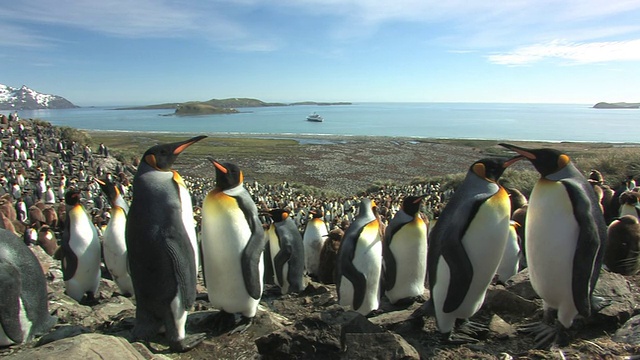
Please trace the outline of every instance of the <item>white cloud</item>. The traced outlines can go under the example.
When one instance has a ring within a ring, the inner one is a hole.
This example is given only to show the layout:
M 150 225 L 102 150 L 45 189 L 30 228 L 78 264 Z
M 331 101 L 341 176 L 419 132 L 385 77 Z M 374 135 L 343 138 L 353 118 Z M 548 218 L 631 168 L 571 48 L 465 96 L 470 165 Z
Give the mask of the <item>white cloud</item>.
M 555 40 L 551 42 L 520 47 L 510 52 L 496 54 L 488 56 L 488 60 L 493 63 L 503 65 L 526 65 L 550 59 L 561 60 L 573 64 L 598 63 L 616 61 L 640 61 L 640 39 L 634 40 L 606 42 L 575 43 L 559 40 Z

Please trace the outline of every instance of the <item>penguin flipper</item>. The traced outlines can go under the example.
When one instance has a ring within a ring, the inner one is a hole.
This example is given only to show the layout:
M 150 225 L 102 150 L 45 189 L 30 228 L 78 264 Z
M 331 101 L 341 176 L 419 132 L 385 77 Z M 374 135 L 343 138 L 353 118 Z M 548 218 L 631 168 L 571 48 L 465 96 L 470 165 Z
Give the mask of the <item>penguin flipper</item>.
M 274 267 L 275 267 L 274 271 L 276 275 L 277 280 L 280 285 L 284 284 L 284 278 L 283 269 L 284 265 L 288 262 L 291 257 L 291 253 L 290 249 L 281 248 L 281 249 L 274 257 Z
M 254 299 L 260 299 L 262 291 L 261 280 L 261 275 L 259 269 L 259 265 L 266 243 L 266 238 L 264 235 L 264 231 L 261 226 L 253 227 L 253 232 L 249 241 L 245 247 L 241 257 L 241 266 L 243 270 L 243 278 L 245 283 L 245 287 L 249 295 Z
M 63 233 L 61 258 L 62 262 L 63 280 L 67 281 L 73 278 L 77 269 L 78 263 L 78 259 L 76 255 L 71 248 L 69 241 L 70 241 L 69 226 L 70 222 L 66 221 L 67 227 Z
M 343 274 L 346 279 L 350 281 L 354 289 L 353 302 L 353 309 L 359 309 L 364 301 L 365 294 L 366 290 L 367 280 L 365 276 L 355 268 L 355 267 L 350 261 L 344 268 Z
M 173 229 L 177 232 L 168 232 L 170 233 L 177 234 L 166 239 L 167 252 L 172 262 L 177 279 L 178 285 L 182 299 L 183 304 L 186 310 L 195 302 L 196 292 L 196 282 L 197 282 L 195 270 L 195 256 L 186 231 L 183 227 L 182 229 Z
M 600 211 L 591 211 L 594 206 L 594 198 L 590 198 L 587 194 L 592 190 L 574 181 L 567 180 L 562 182 L 571 200 L 575 217 L 580 229 L 573 264 L 572 292 L 575 306 L 580 314 L 588 318 L 591 312 L 591 295 L 595 287 L 600 271 L 604 246 L 604 239 L 606 239 L 606 225 Z
M 23 333 L 20 327 L 20 322 L 15 320 L 19 319 L 19 301 L 21 286 L 21 279 L 17 268 L 8 262 L 0 261 L 0 296 L 3 306 L 0 306 L 0 324 L 9 339 L 16 343 L 21 343 L 25 340 L 23 337 Z
M 388 291 L 394 288 L 396 282 L 397 272 L 397 264 L 394 255 L 391 251 L 389 242 L 385 241 L 383 244 L 384 275 L 384 288 Z
M 451 242 L 443 247 L 442 257 L 449 267 L 450 271 L 450 279 L 446 298 L 444 303 L 443 310 L 446 313 L 452 312 L 458 308 L 465 299 L 473 278 L 473 266 L 462 244 L 461 241 Z

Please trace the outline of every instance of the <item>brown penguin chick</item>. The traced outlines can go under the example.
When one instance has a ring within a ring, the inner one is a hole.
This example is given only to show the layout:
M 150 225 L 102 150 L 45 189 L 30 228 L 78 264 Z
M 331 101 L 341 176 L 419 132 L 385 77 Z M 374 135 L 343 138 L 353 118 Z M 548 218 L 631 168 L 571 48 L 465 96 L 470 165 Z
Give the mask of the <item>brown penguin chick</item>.
M 45 219 L 45 224 L 49 226 L 50 228 L 55 229 L 57 228 L 58 219 L 58 215 L 56 211 L 53 207 L 49 206 L 48 206 L 43 210 L 43 214 Z
M 37 244 L 49 255 L 53 257 L 58 247 L 57 239 L 54 233 L 51 228 L 47 225 L 42 225 L 38 233 L 37 240 Z
M 16 235 L 16 229 L 15 229 L 13 221 L 9 220 L 4 213 L 5 212 L 0 211 L 0 227 L 4 229 L 12 232 Z
M 35 228 L 39 230 L 40 226 L 46 222 L 46 220 L 42 211 L 38 206 L 34 205 L 32 205 L 28 210 L 28 216 L 30 224 Z
M 515 188 L 505 187 L 505 189 L 509 195 L 511 207 L 511 216 L 518 209 L 519 209 L 528 203 L 528 201 L 524 194 L 522 192 Z
M 2 212 L 4 216 L 10 220 L 10 221 L 14 221 L 17 220 L 17 214 L 13 204 L 13 201 L 11 199 L 11 195 L 7 193 L 0 197 L 0 212 Z
M 325 284 L 335 284 L 335 279 L 334 274 L 336 266 L 337 256 L 341 241 L 344 234 L 344 230 L 337 228 L 330 231 L 324 243 L 320 253 L 319 268 L 319 272 L 318 277 L 319 281 Z
M 634 275 L 638 273 L 640 269 L 640 224 L 637 217 L 630 215 L 626 215 L 612 222 L 608 228 L 608 240 L 605 248 L 604 263 L 610 271 L 626 275 Z
M 600 171 L 593 169 L 595 170 L 591 170 L 588 179 L 591 182 L 593 182 L 599 185 L 601 185 L 604 183 L 604 179 L 602 173 L 601 175 Z

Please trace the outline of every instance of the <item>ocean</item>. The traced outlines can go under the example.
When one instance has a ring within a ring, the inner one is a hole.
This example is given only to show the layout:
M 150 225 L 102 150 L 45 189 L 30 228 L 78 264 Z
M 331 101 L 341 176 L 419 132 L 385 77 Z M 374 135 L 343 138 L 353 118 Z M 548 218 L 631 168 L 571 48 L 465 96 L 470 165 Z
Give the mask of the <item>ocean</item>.
M 232 114 L 179 117 L 172 115 L 173 110 L 113 110 L 117 107 L 88 107 L 72 109 L 19 111 L 19 117 L 45 120 L 55 125 L 90 130 L 214 134 L 243 134 L 275 137 L 281 134 L 293 135 L 342 136 L 385 136 L 396 137 L 509 140 L 563 142 L 640 143 L 640 127 L 636 126 L 640 118 L 640 109 L 594 109 L 591 104 L 527 104 L 495 103 L 355 103 L 351 105 L 319 106 L 310 105 L 254 108 L 239 108 L 240 113 Z M 306 116 L 315 111 L 324 117 L 324 122 L 319 123 L 306 121 Z

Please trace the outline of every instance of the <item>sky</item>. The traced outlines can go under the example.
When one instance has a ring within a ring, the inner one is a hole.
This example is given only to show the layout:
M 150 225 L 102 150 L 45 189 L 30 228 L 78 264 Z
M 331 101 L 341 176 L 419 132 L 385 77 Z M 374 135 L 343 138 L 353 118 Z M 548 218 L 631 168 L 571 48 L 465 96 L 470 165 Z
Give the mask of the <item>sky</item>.
M 167 0 L 24 0 L 5 2 L 0 8 L 0 83 L 14 87 L 27 86 L 39 92 L 60 95 L 79 106 L 144 105 L 168 102 L 203 101 L 215 98 L 248 97 L 270 102 L 323 101 L 380 102 L 485 102 L 552 103 L 640 102 L 640 0 L 511 0 L 507 1 L 467 0 L 195 0 L 189 1 Z

